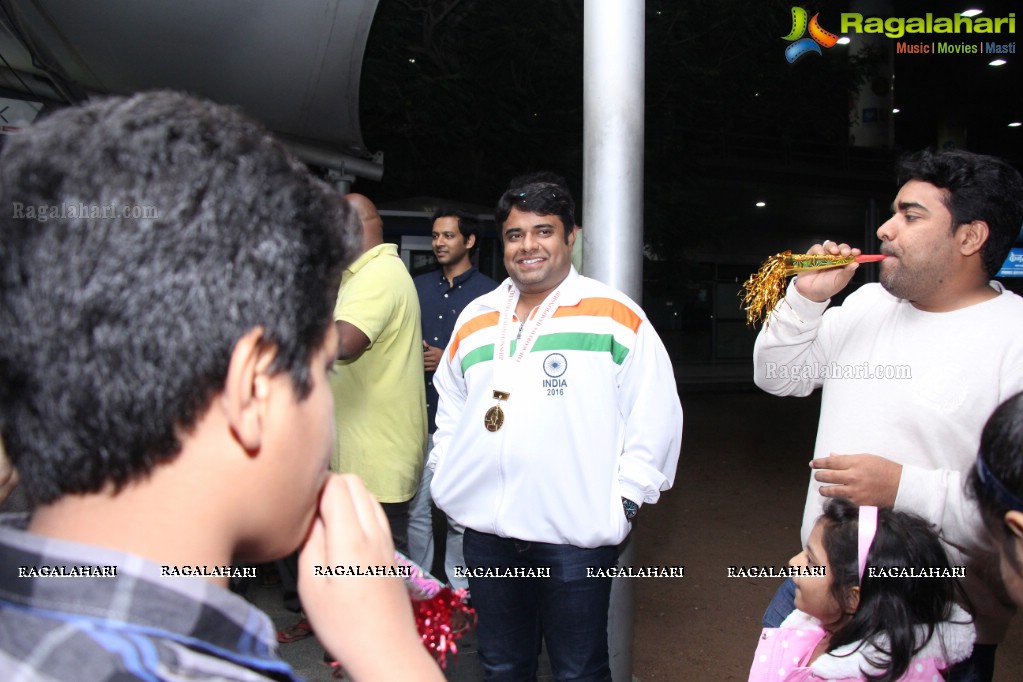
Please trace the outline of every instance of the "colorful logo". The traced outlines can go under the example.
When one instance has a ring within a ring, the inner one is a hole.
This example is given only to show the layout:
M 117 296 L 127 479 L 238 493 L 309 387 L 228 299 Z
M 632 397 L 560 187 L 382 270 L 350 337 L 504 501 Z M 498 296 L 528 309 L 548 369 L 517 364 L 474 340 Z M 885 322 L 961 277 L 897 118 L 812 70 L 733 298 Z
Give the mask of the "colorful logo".
M 838 36 L 829 32 L 821 27 L 818 22 L 819 14 L 815 14 L 807 23 L 807 11 L 801 7 L 792 7 L 792 28 L 790 33 L 782 38 L 792 43 L 785 50 L 786 59 L 791 64 L 811 53 L 822 54 L 821 47 L 830 48 L 838 42 Z M 808 28 L 810 37 L 803 37 Z

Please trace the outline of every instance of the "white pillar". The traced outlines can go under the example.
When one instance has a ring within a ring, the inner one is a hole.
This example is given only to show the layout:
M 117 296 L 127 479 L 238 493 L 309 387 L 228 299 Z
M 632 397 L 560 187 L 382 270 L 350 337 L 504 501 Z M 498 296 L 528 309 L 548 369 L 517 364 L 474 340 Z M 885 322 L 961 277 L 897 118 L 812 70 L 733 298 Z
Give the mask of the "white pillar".
M 582 221 L 584 242 L 584 259 L 587 275 L 613 286 L 639 302 L 642 290 L 643 176 L 645 66 L 645 8 L 643 0 L 586 0 L 584 4 L 584 164 Z
M 642 298 L 644 101 L 645 85 L 645 3 L 641 0 L 584 0 L 584 163 L 582 225 L 584 261 L 587 275 L 619 289 L 638 302 Z M 615 578 L 612 587 L 608 629 L 611 672 L 614 682 L 632 681 L 634 589 L 628 578 Z M 635 555 L 635 538 L 629 539 L 619 561 L 619 565 L 632 565 Z

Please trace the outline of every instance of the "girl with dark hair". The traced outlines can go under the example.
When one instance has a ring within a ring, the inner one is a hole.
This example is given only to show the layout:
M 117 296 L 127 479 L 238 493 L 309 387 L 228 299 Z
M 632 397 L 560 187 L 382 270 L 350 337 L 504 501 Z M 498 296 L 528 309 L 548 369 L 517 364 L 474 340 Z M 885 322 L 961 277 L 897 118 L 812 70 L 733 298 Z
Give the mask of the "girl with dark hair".
M 982 433 L 977 461 L 968 483 L 1000 553 L 1000 572 L 1009 595 L 1018 606 L 1023 606 L 1023 393 L 1019 393 L 1007 400 L 995 410 L 986 424 Z
M 871 682 L 930 682 L 944 679 L 941 672 L 971 654 L 975 633 L 970 615 L 954 602 L 961 593 L 955 578 L 962 570 L 951 567 L 935 533 L 924 520 L 914 515 L 870 506 L 858 507 L 844 498 L 831 499 L 811 532 L 804 550 L 790 560 L 796 586 L 795 611 L 777 628 L 764 628 L 750 673 L 749 682 L 793 682 L 801 680 L 867 680 Z

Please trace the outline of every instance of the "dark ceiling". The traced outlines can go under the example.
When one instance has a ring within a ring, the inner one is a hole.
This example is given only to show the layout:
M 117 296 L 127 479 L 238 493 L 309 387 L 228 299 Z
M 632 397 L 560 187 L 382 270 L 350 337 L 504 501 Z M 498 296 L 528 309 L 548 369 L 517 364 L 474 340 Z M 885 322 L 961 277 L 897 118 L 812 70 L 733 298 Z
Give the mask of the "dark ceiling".
M 118 0 L 1 0 L 0 5 L 0 89 L 40 102 L 62 105 L 97 94 L 124 94 L 148 89 L 167 88 L 181 90 L 239 106 L 289 142 L 308 160 L 326 165 L 352 164 L 373 174 L 372 162 L 367 162 L 359 119 L 359 89 L 363 55 L 378 0 L 311 0 L 299 3 L 259 0 L 216 2 L 204 0 L 147 0 L 141 3 Z
M 1023 122 L 1023 65 L 1015 54 L 897 54 L 895 43 L 940 40 L 976 47 L 982 42 L 996 42 L 1023 49 L 1023 42 L 1016 38 L 1023 26 L 1023 12 L 1019 15 L 1017 32 L 998 35 L 924 36 L 907 35 L 900 39 L 880 38 L 889 50 L 890 63 L 878 69 L 879 78 L 869 81 L 865 88 L 890 89 L 890 105 L 900 110 L 889 118 L 891 147 L 807 145 L 778 140 L 768 153 L 761 149 L 721 156 L 708 164 L 712 174 L 711 193 L 720 188 L 714 200 L 733 214 L 741 215 L 730 241 L 741 246 L 723 249 L 719 239 L 708 247 L 739 261 L 785 248 L 800 249 L 822 239 L 847 240 L 868 250 L 876 249 L 875 229 L 889 214 L 889 204 L 895 194 L 894 163 L 900 154 L 929 147 L 955 146 L 1003 158 L 1023 169 L 1023 127 L 1009 127 L 1010 122 Z M 1007 1 L 951 2 L 940 0 L 925 3 L 899 0 L 892 2 L 820 3 L 822 25 L 837 31 L 840 13 L 853 11 L 889 17 L 952 16 L 970 7 L 984 10 L 982 16 L 1007 17 L 1023 4 Z M 831 55 L 827 50 L 822 57 L 810 56 L 791 68 L 812 69 Z M 857 102 L 850 104 L 853 119 L 862 114 Z M 1007 62 L 993 67 L 989 63 L 998 56 Z M 755 207 L 757 201 L 765 202 L 765 207 Z
M 206 0 L 151 0 L 140 4 L 115 0 L 0 0 L 0 89 L 58 103 L 93 94 L 171 86 L 240 105 L 284 137 L 310 152 L 305 158 L 324 166 L 316 157 L 367 162 L 368 151 L 392 152 L 402 144 L 400 131 L 365 144 L 360 122 L 360 85 L 364 52 L 396 56 L 395 63 L 410 66 L 411 46 L 386 28 L 409 18 L 410 6 L 390 0 L 336 0 L 292 4 L 269 0 L 212 3 Z M 871 235 L 895 192 L 892 167 L 899 152 L 949 144 L 1001 156 L 1023 167 L 1023 127 L 1009 128 L 1010 121 L 1023 121 L 1021 65 L 1011 53 L 1002 67 L 989 66 L 990 54 L 896 54 L 895 39 L 884 38 L 891 56 L 868 87 L 889 90 L 898 114 L 881 111 L 881 119 L 890 116 L 892 146 L 874 148 L 799 139 L 799 134 L 754 137 L 741 127 L 712 131 L 713 138 L 669 149 L 671 162 L 647 169 L 647 202 L 649 206 L 689 191 L 692 208 L 667 210 L 647 222 L 695 227 L 683 240 L 696 259 L 750 261 L 779 248 L 801 248 L 821 238 L 853 241 L 869 249 L 875 246 Z M 453 199 L 489 205 L 496 198 L 487 187 L 472 193 L 458 177 L 475 175 L 462 160 L 463 149 L 488 163 L 477 165 L 505 178 L 552 163 L 551 156 L 538 157 L 533 168 L 498 166 L 505 153 L 471 148 L 514 143 L 531 132 L 518 121 L 497 116 L 488 97 L 476 96 L 488 125 L 499 132 L 494 139 L 449 145 L 452 169 L 448 185 L 425 190 Z M 966 0 L 821 1 L 807 11 L 820 11 L 822 26 L 836 31 L 841 12 L 852 11 L 895 17 L 950 16 L 967 8 Z M 786 77 L 795 84 L 849 47 L 838 46 L 793 65 L 784 64 L 782 34 L 791 4 L 774 0 L 753 6 L 764 15 L 766 59 L 777 59 Z M 442 156 L 423 147 L 421 157 L 389 156 L 391 182 L 402 173 L 409 180 L 398 186 L 360 180 L 358 190 L 390 199 L 423 194 L 416 182 L 446 176 L 437 168 Z M 427 111 L 422 97 L 402 103 L 393 93 L 418 92 L 397 79 L 390 88 L 369 88 L 386 95 L 363 103 L 383 122 L 384 132 L 399 130 L 382 114 L 398 110 L 398 120 Z M 659 96 L 656 73 L 677 81 L 678 62 L 662 49 L 648 54 L 648 100 Z M 582 127 L 567 117 L 559 159 L 581 158 Z M 1012 0 L 982 0 L 972 5 L 991 17 L 1006 16 L 1020 5 Z M 474 15 L 493 11 L 490 5 L 461 2 L 459 21 L 468 27 Z M 461 74 L 424 75 L 421 58 L 407 77 L 454 84 Z M 648 104 L 647 139 L 657 146 L 666 133 Z M 466 69 L 483 55 L 466 38 L 480 32 L 479 27 L 446 50 L 467 46 L 476 52 L 461 57 Z M 732 83 L 736 99 L 762 87 L 751 80 Z M 574 12 L 562 12 L 569 24 L 550 29 L 582 31 Z M 505 32 L 486 19 L 492 51 Z M 726 112 L 746 105 L 736 101 L 703 103 Z M 648 15 L 654 20 L 652 7 L 677 8 L 662 0 L 648 0 Z M 511 58 L 533 66 L 544 62 L 531 54 Z M 441 103 L 438 124 L 443 126 L 453 112 Z M 571 180 L 579 177 L 579 168 L 556 167 Z M 976 45 L 989 35 L 949 39 Z M 553 99 L 539 91 L 531 95 L 538 103 Z M 1015 45 L 1016 32 L 996 39 Z M 440 22 L 436 32 L 458 29 Z M 559 73 L 556 63 L 539 72 Z M 437 60 L 458 63 L 452 53 Z M 692 99 L 693 89 L 674 96 Z M 688 164 L 689 173 L 673 175 Z

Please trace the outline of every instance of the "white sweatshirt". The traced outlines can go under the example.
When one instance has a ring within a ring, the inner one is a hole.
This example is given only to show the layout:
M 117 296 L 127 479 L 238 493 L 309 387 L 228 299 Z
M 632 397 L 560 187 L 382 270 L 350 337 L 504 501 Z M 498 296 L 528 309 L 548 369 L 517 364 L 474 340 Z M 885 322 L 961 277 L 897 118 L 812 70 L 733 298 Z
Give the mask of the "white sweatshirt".
M 436 504 L 463 526 L 499 536 L 588 548 L 618 544 L 631 530 L 620 501 L 623 496 L 640 504 L 657 502 L 660 492 L 672 486 L 680 450 L 682 413 L 669 356 L 642 310 L 625 295 L 596 281 L 578 275 L 573 269 L 561 286 L 557 307 L 541 326 L 532 348 L 515 368 L 510 399 L 501 402 L 505 423 L 494 433 L 484 428 L 484 415 L 494 404 L 494 350 L 499 335 L 498 315 L 509 299 L 511 280 L 466 306 L 455 325 L 455 332 L 433 379 L 440 395 L 430 466 L 435 469 L 431 492 Z
M 848 296 L 843 305 L 826 310 L 829 302 L 817 303 L 800 296 L 793 281 L 758 337 L 754 352 L 755 383 L 771 394 L 804 396 L 823 386 L 821 411 L 814 459 L 836 454 L 874 453 L 904 465 L 894 508 L 919 514 L 936 526 L 953 565 L 967 565 L 967 577 L 963 584 L 977 611 L 978 642 L 993 643 L 1001 639 L 1013 611 L 998 574 L 997 558 L 990 546 L 979 512 L 964 490 L 965 477 L 975 462 L 980 435 L 987 418 L 1000 403 L 1023 388 L 1023 299 L 992 282 L 1000 296 L 959 310 L 941 313 L 924 312 L 886 292 L 879 284 L 868 284 Z M 801 532 L 804 545 L 825 500 L 818 492 L 820 485 L 811 475 Z

